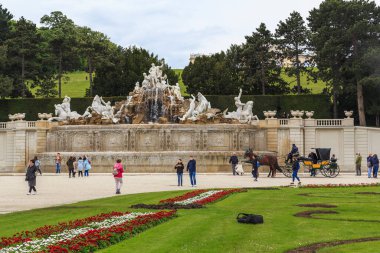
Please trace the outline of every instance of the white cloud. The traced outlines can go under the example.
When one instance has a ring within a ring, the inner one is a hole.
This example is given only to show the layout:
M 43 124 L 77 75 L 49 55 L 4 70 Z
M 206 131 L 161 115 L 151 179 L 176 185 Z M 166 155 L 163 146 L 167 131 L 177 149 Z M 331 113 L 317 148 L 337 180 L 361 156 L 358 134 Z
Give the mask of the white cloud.
M 79 25 L 84 25 L 104 33 L 110 37 L 112 41 L 122 46 L 137 45 L 143 47 L 165 59 L 171 66 L 181 68 L 188 64 L 189 53 L 209 53 L 225 50 L 232 44 L 237 44 L 244 41 L 244 36 L 252 33 L 261 22 L 266 23 L 269 29 L 274 30 L 279 20 L 285 20 L 293 10 L 299 11 L 305 18 L 313 7 L 317 7 L 323 0 L 234 0 L 195 0 L 191 1 L 179 0 L 110 0 L 106 1 L 86 0 L 2 0 L 3 7 L 8 8 L 18 19 L 21 15 L 37 24 L 42 16 L 56 10 L 61 11 Z

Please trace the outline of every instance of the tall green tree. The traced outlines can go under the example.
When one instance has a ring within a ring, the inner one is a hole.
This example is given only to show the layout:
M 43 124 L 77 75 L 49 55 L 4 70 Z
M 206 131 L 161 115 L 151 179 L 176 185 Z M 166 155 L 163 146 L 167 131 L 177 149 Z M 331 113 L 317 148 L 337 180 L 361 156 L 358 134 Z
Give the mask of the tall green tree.
M 0 4 L 0 46 L 7 38 L 9 33 L 10 27 L 10 21 L 12 20 L 13 16 L 9 11 Z
M 246 36 L 246 41 L 243 45 L 243 50 L 241 56 L 241 62 L 244 75 L 244 81 L 248 86 L 244 88 L 251 92 L 257 93 L 261 91 L 261 95 L 270 94 L 279 94 L 289 92 L 288 84 L 281 78 L 281 67 L 278 61 L 278 52 L 276 52 L 275 41 L 271 32 L 267 29 L 265 24 L 261 23 L 254 33 L 250 36 Z
M 96 72 L 94 80 L 94 85 L 93 94 L 98 94 L 104 96 L 124 96 L 129 94 L 133 89 L 137 81 L 142 82 L 143 80 L 143 73 L 147 72 L 153 63 L 160 66 L 164 59 L 159 60 L 158 57 L 144 49 L 136 47 L 131 47 L 124 49 L 120 47 L 112 50 L 106 59 L 102 60 Z M 173 85 L 178 81 L 178 77 L 172 69 L 168 65 L 164 63 L 163 69 L 163 73 L 167 75 L 169 84 Z
M 93 96 L 93 88 L 94 84 L 93 79 L 93 74 L 98 65 L 100 67 L 100 61 L 106 57 L 110 53 L 112 48 L 115 49 L 116 47 L 109 39 L 107 36 L 100 32 L 93 31 L 88 27 L 78 27 L 78 45 L 79 51 L 85 60 L 86 65 L 90 83 L 89 94 L 91 96 Z
M 43 34 L 46 40 L 48 41 L 55 59 L 56 64 L 57 68 L 58 90 L 58 95 L 61 99 L 62 93 L 62 80 L 64 73 L 73 68 L 72 66 L 76 64 L 79 58 L 77 51 L 77 30 L 75 26 L 74 22 L 61 12 L 59 11 L 55 11 L 48 15 L 43 16 L 40 21 L 43 26 Z
M 362 58 L 371 47 L 378 44 L 380 33 L 379 26 L 380 16 L 379 8 L 374 1 L 362 0 L 342 1 L 344 0 L 325 0 L 319 7 L 312 10 L 308 19 L 310 28 L 312 33 L 311 38 L 311 44 L 315 52 L 315 59 L 322 78 L 327 82 L 331 84 L 333 97 L 334 117 L 338 117 L 338 96 L 348 90 L 356 88 L 356 95 L 360 125 L 366 125 L 364 106 L 363 89 L 361 79 L 365 78 L 368 74 L 360 67 L 363 62 Z
M 302 89 L 301 84 L 301 74 L 307 72 L 307 62 L 300 62 L 300 56 L 306 55 L 307 51 L 308 39 L 308 30 L 302 17 L 298 12 L 294 11 L 289 15 L 291 16 L 284 21 L 280 21 L 276 30 L 277 46 L 280 52 L 281 58 L 284 60 L 289 60 L 292 64 L 289 66 L 285 66 L 285 71 L 288 76 L 295 76 L 297 84 L 297 94 L 301 94 Z
M 14 23 L 8 40 L 7 39 L 8 53 L 8 73 L 14 78 L 14 88 L 12 94 L 13 98 L 19 96 L 24 97 L 28 94 L 31 95 L 26 84 L 28 80 L 30 82 L 35 81 L 38 75 L 38 70 L 40 69 L 38 56 L 42 39 L 37 30 L 36 24 L 22 17 Z
M 233 68 L 230 66 L 230 62 L 226 54 L 222 51 L 221 53 L 217 53 L 210 56 L 204 56 L 196 58 L 194 62 L 185 67 L 183 71 L 182 76 L 184 82 L 187 86 L 187 91 L 192 94 L 196 94 L 198 92 L 211 95 L 216 94 L 233 94 L 237 92 L 239 87 L 237 75 L 233 72 Z

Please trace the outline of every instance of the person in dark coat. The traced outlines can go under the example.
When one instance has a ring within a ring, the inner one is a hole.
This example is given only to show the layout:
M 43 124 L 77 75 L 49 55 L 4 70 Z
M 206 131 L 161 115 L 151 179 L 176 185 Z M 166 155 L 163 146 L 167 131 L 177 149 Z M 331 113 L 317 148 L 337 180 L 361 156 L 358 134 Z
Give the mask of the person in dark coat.
M 235 171 L 236 165 L 237 165 L 239 161 L 237 156 L 236 153 L 232 153 L 234 154 L 230 157 L 229 162 L 231 165 L 231 167 L 233 175 L 236 175 L 236 169 Z
M 178 186 L 183 186 L 183 177 L 184 165 L 181 159 L 179 159 L 174 169 L 176 170 L 178 179 Z
M 372 160 L 373 170 L 373 177 L 376 178 L 377 178 L 379 166 L 379 160 L 377 154 L 374 154 L 371 159 Z
M 252 174 L 254 178 L 254 181 L 257 181 L 258 175 L 258 161 L 257 156 L 254 156 L 253 154 L 253 160 L 251 161 L 252 163 Z
M 42 173 L 40 169 L 35 166 L 34 161 L 35 160 L 30 160 L 27 168 L 26 175 L 26 179 L 25 179 L 28 183 L 29 187 L 29 191 L 28 191 L 27 195 L 30 195 L 33 189 L 33 195 L 37 194 L 37 191 L 35 187 L 36 185 L 36 174 L 37 170 L 42 176 Z
M 66 163 L 67 167 L 68 165 L 69 174 L 69 178 L 71 178 L 71 174 L 74 178 L 75 177 L 74 166 L 74 159 L 71 155 L 70 157 Z
M 192 187 L 196 187 L 196 160 L 192 157 L 194 156 L 190 156 L 190 159 L 187 165 L 187 171 L 189 171 L 190 180 Z
M 299 151 L 298 152 L 298 147 L 294 144 L 292 144 L 292 148 L 285 161 L 285 163 L 289 163 L 288 162 L 293 160 L 293 158 L 292 160 L 293 156 L 297 156 L 297 155 Z
M 299 160 L 295 157 L 293 157 L 292 172 L 292 180 L 291 184 L 294 184 L 295 179 L 299 180 L 298 181 L 298 185 L 301 185 L 301 182 L 299 177 L 298 176 L 298 172 L 300 168 Z

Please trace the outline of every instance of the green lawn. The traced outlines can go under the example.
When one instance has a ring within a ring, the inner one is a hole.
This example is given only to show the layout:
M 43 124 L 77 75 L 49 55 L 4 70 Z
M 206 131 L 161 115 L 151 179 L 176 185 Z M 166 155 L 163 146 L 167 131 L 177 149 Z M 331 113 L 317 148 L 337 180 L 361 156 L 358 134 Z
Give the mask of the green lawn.
M 246 192 L 232 195 L 223 200 L 202 209 L 182 210 L 178 211 L 178 217 L 148 230 L 100 252 L 232 252 L 236 253 L 253 252 L 281 252 L 312 243 L 380 236 L 379 222 L 353 221 L 357 220 L 375 220 L 380 221 L 379 213 L 379 195 L 360 195 L 355 192 L 375 192 L 380 193 L 380 187 L 358 188 L 297 189 L 285 188 L 278 190 L 261 190 L 253 189 Z M 9 236 L 21 230 L 29 230 L 47 224 L 55 224 L 59 222 L 85 217 L 103 212 L 131 210 L 129 205 L 140 203 L 156 203 L 160 200 L 179 195 L 184 192 L 162 192 L 128 195 L 82 202 L 74 204 L 29 211 L 0 215 L 0 236 Z M 295 205 L 308 203 L 322 203 L 338 205 L 337 208 L 330 209 L 338 212 L 338 214 L 330 214 L 316 215 L 316 217 L 339 220 L 310 219 L 292 216 L 296 213 L 308 210 L 323 210 L 323 208 L 299 207 Z M 324 249 L 317 252 L 377 252 L 380 246 L 380 241 L 369 243 L 360 243 Z M 263 214 L 265 224 L 255 225 L 237 224 L 235 217 L 240 212 Z M 299 193 L 311 193 L 311 196 L 300 196 Z
M 183 69 L 173 69 L 178 76 L 179 78 L 178 82 L 180 86 L 181 90 L 181 94 L 184 96 L 189 96 L 189 95 L 186 90 L 186 87 L 182 79 L 182 75 Z
M 326 83 L 320 80 L 318 80 L 315 84 L 312 80 L 308 81 L 308 75 L 306 74 L 302 74 L 301 77 L 301 85 L 303 88 L 307 88 L 310 89 L 312 94 L 321 94 L 323 90 L 326 86 Z M 291 88 L 294 88 L 292 87 L 296 86 L 296 78 L 295 76 L 291 77 L 289 77 L 283 70 L 281 76 L 287 83 L 289 83 Z
M 65 76 L 69 79 L 63 79 L 62 84 L 62 96 L 69 95 L 67 96 L 74 97 L 84 97 L 85 95 L 86 89 L 88 89 L 90 85 L 90 83 L 88 79 L 88 73 L 87 73 L 83 71 L 76 71 L 78 72 L 73 72 L 67 73 Z M 32 89 L 32 93 L 35 94 L 36 90 L 37 89 Z M 58 89 L 58 84 L 57 86 L 57 91 Z M 87 81 L 86 79 L 87 76 Z

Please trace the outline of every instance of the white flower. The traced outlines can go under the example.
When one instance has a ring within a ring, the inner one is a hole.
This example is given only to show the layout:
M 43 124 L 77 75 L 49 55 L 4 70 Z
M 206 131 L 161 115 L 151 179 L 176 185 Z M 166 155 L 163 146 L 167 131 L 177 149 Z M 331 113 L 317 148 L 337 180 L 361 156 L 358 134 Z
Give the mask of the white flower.
M 181 201 L 174 202 L 174 204 L 183 205 L 191 204 L 200 200 L 202 200 L 220 192 L 223 192 L 223 190 L 214 190 L 210 191 L 204 192 L 194 197 Z

